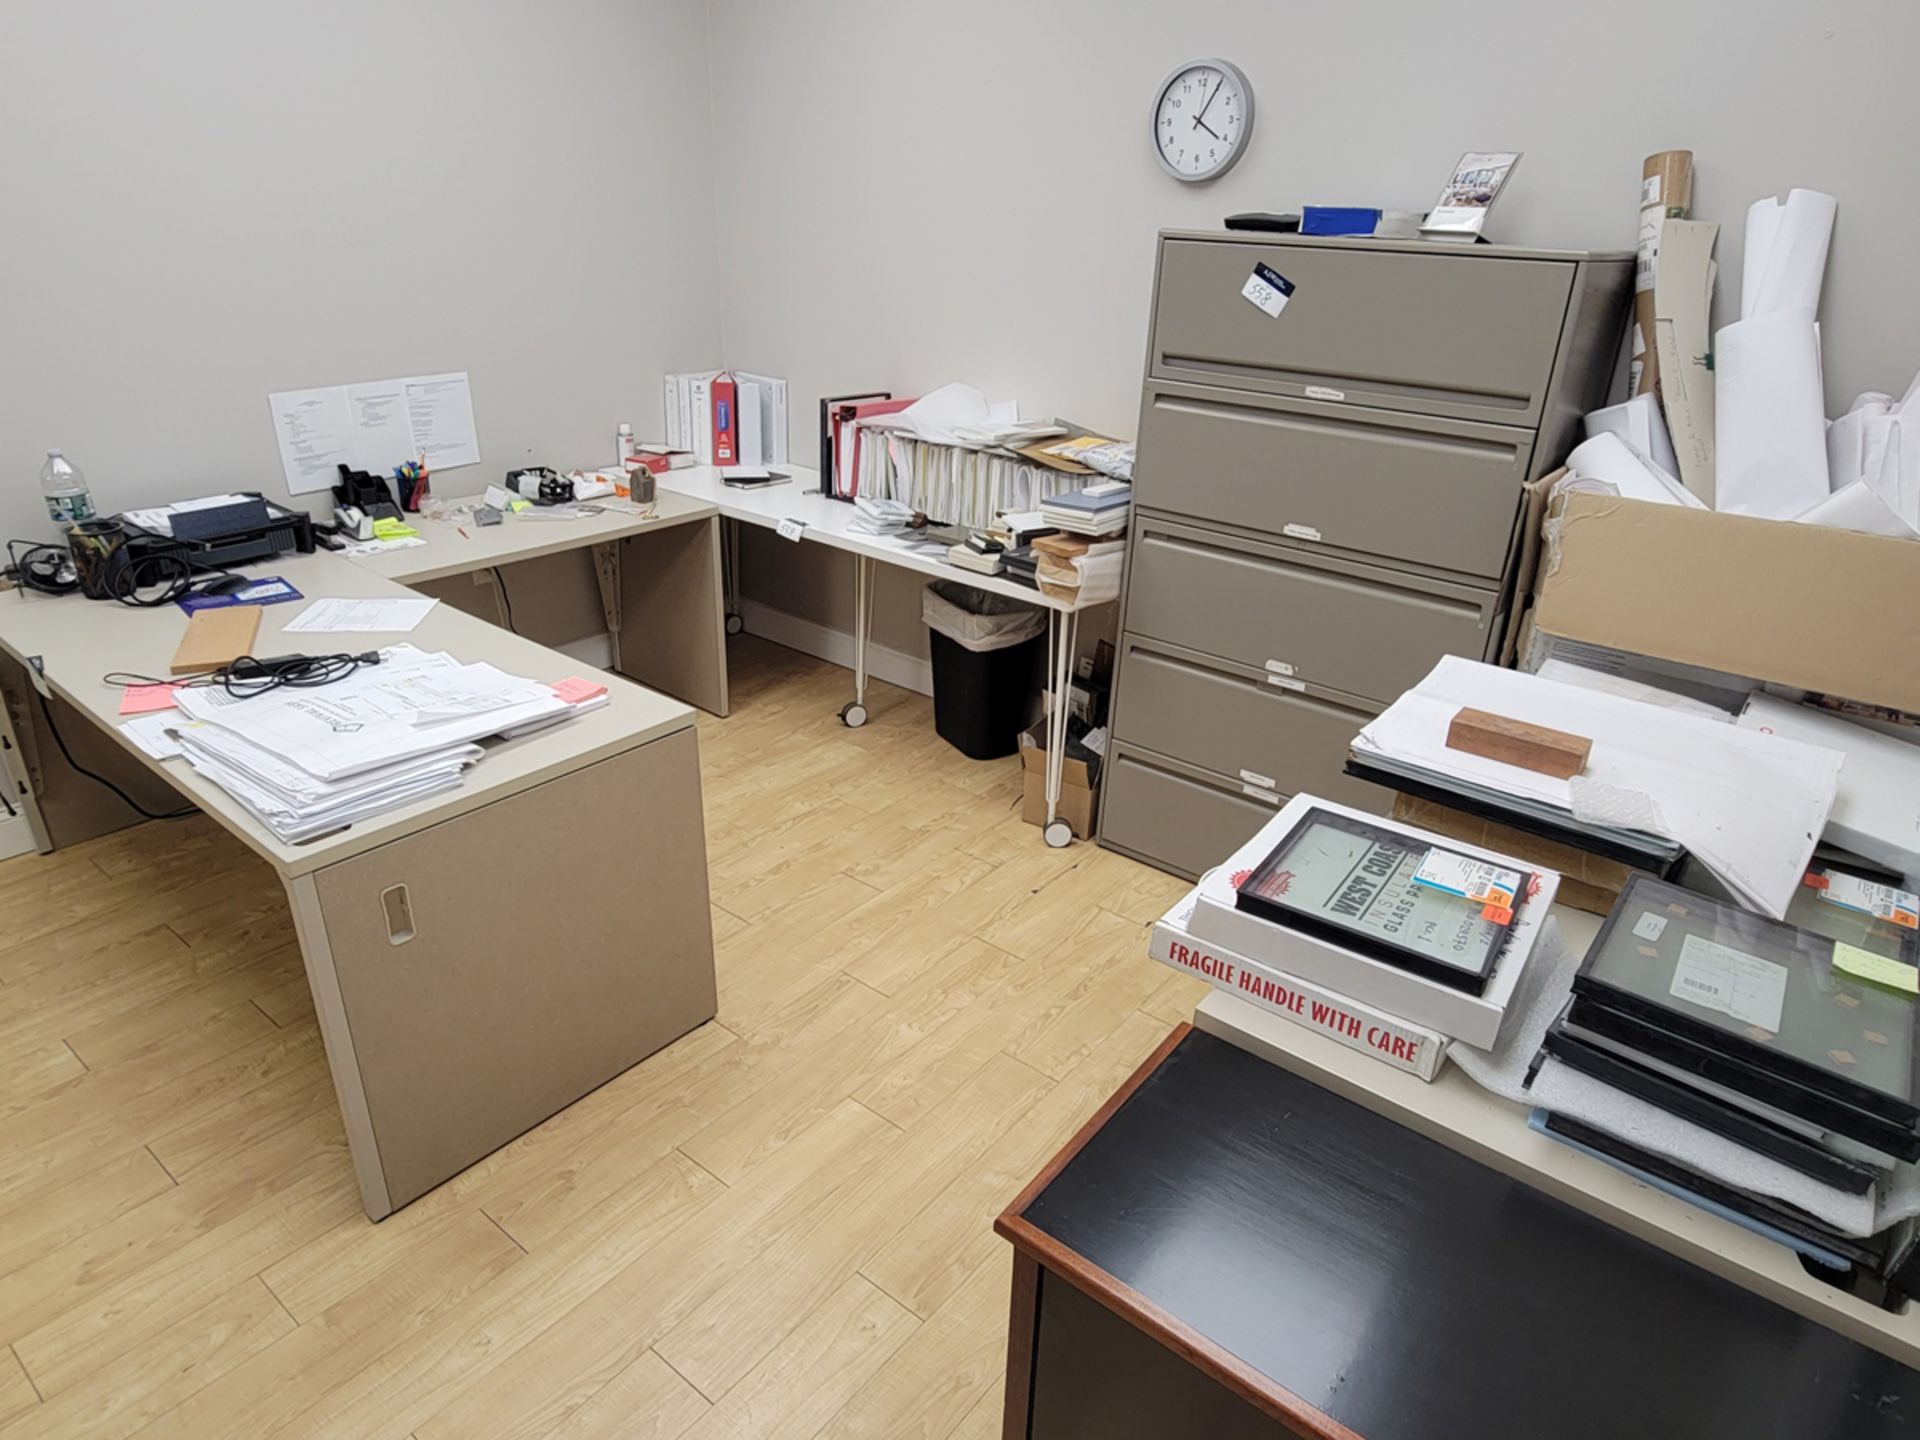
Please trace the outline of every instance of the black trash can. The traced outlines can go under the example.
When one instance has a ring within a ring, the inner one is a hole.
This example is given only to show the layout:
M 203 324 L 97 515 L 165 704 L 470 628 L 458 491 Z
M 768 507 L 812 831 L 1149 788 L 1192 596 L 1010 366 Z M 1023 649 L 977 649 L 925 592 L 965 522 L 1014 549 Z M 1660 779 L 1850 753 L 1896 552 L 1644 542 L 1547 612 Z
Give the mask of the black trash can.
M 1029 723 L 1036 678 L 1044 667 L 1045 611 L 1011 599 L 943 580 L 927 586 L 922 611 L 929 628 L 936 733 L 968 757 L 985 761 L 1016 754 L 1020 735 Z

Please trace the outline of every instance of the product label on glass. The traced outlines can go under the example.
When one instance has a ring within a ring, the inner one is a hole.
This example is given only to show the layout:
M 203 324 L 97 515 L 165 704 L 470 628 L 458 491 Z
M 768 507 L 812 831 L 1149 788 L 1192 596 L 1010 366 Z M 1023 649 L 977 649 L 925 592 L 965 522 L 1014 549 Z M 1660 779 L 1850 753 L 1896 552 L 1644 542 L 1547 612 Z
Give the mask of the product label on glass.
M 1286 853 L 1281 869 L 1246 887 L 1262 897 L 1373 936 L 1421 956 L 1479 974 L 1504 935 L 1502 927 L 1483 918 L 1480 904 L 1415 881 L 1415 875 L 1431 852 L 1425 845 L 1402 846 L 1321 822 L 1310 825 Z
M 1652 942 L 1658 941 L 1668 922 L 1668 917 L 1649 911 L 1644 913 L 1633 928 L 1633 933 L 1636 937 Z
M 1869 881 L 1851 875 L 1829 873 L 1821 898 L 1833 904 L 1868 914 L 1908 928 L 1920 928 L 1920 897 L 1893 886 Z
M 1435 849 L 1428 852 L 1414 873 L 1413 882 L 1477 902 L 1511 909 L 1522 881 L 1521 873 L 1465 855 Z
M 1728 1015 L 1737 1020 L 1777 1034 L 1780 1030 L 1789 969 L 1762 958 L 1691 934 L 1684 940 L 1669 992 L 1674 997 Z

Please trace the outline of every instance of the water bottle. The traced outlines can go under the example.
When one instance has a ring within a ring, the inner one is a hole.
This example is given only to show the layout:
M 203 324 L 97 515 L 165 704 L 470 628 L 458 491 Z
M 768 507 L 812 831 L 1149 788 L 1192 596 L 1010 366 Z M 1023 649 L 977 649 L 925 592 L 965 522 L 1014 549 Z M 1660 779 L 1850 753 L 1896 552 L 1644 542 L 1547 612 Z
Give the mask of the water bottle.
M 60 449 L 50 449 L 39 476 L 45 502 L 53 522 L 64 529 L 95 517 L 96 512 L 84 474 L 67 460 Z

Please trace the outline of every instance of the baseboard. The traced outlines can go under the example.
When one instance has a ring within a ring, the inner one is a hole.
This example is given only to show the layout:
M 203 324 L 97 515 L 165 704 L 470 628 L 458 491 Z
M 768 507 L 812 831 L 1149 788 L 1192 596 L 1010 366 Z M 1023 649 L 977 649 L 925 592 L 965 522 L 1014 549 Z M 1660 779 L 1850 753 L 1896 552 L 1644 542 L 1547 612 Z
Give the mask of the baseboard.
M 851 670 L 855 664 L 855 642 L 852 633 L 821 625 L 742 596 L 738 602 L 746 632 Z M 927 659 L 869 643 L 868 668 L 871 676 L 923 695 L 932 695 L 931 666 Z
M 34 851 L 36 847 L 31 827 L 24 813 L 9 816 L 0 810 L 0 860 Z

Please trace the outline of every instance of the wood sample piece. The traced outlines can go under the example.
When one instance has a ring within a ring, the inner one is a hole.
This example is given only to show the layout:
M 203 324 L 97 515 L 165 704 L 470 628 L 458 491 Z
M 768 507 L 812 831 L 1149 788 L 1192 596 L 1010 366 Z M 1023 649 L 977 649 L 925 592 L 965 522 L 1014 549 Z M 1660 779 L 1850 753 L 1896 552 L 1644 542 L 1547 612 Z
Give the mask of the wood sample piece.
M 263 606 L 229 606 L 197 611 L 189 618 L 186 632 L 171 661 L 170 674 L 189 675 L 210 672 L 251 653 L 263 612 Z
M 1591 739 L 1476 709 L 1462 708 L 1450 723 L 1446 743 L 1448 747 L 1566 780 L 1584 771 L 1592 747 Z

